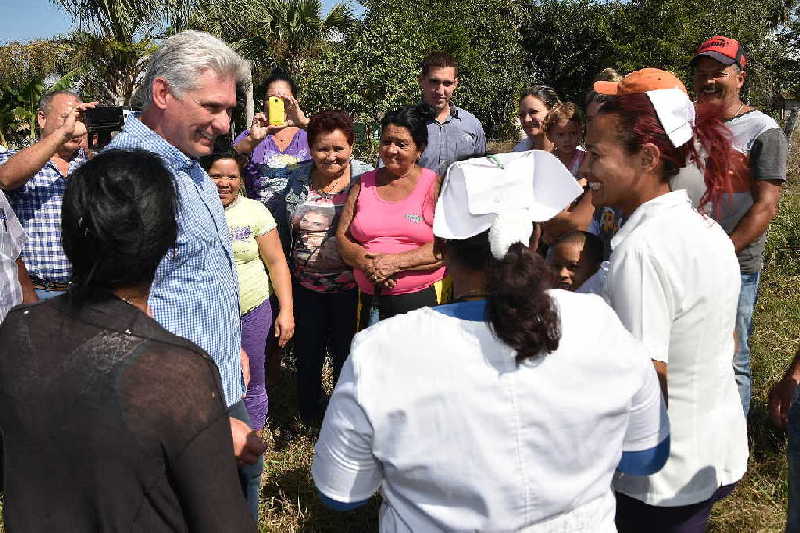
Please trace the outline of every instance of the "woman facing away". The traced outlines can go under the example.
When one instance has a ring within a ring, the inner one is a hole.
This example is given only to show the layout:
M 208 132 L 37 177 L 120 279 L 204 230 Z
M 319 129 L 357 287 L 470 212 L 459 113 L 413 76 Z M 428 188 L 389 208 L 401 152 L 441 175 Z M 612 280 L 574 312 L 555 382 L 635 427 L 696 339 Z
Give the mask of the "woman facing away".
M 156 269 L 165 253 L 173 253 L 176 239 L 176 195 L 169 172 L 158 157 L 148 153 L 110 150 L 85 163 L 69 180 L 63 202 L 62 236 L 64 249 L 73 266 L 73 281 L 67 294 L 42 303 L 14 308 L 0 328 L 0 418 L 5 456 L 5 481 L 4 525 L 11 531 L 115 531 L 180 532 L 256 531 L 256 526 L 245 504 L 232 452 L 231 432 L 216 365 L 198 346 L 161 328 L 147 313 L 147 297 Z
M 731 176 L 740 159 L 733 157 L 730 138 L 716 109 L 700 105 L 696 111 L 682 83 L 672 73 L 649 68 L 631 73 L 619 82 L 597 82 L 595 90 L 615 97 L 603 105 L 589 126 L 586 142 L 587 154 L 581 171 L 589 180 L 594 204 L 619 208 L 627 221 L 613 239 L 605 286 L 602 292 L 628 330 L 646 346 L 658 372 L 669 405 L 672 445 L 669 460 L 660 472 L 647 476 L 623 474 L 614 479 L 617 493 L 617 526 L 621 532 L 695 533 L 704 531 L 713 503 L 728 495 L 747 469 L 746 425 L 731 363 L 734 352 L 734 330 L 740 285 L 740 270 L 732 242 L 718 223 L 694 210 L 685 190 L 670 191 L 669 180 L 689 163 L 705 168 L 706 200 L 713 205 L 731 189 Z M 703 162 L 699 149 L 710 156 Z
M 657 377 L 644 347 L 631 337 L 610 307 L 597 297 L 553 289 L 551 273 L 540 257 L 527 247 L 534 229 L 533 223 L 557 214 L 581 192 L 574 179 L 553 155 L 536 151 L 502 156 L 502 175 L 481 176 L 491 159 L 470 160 L 451 168 L 436 207 L 434 231 L 454 284 L 455 304 L 420 309 L 382 321 L 357 335 L 328 408 L 317 445 L 312 474 L 324 502 L 342 511 L 362 504 L 379 488 L 383 497 L 379 528 L 383 532 L 478 530 L 483 531 L 560 531 L 601 533 L 614 531 L 614 498 L 610 483 L 616 469 L 641 475 L 658 471 L 669 451 L 668 425 Z

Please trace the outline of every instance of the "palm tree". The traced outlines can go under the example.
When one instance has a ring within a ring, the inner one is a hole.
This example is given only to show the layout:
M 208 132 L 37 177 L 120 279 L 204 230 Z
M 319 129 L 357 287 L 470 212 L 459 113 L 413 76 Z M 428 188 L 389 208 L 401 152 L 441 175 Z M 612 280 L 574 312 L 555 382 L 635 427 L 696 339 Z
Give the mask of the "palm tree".
M 145 67 L 147 58 L 155 48 L 157 39 L 162 38 L 168 28 L 179 28 L 185 25 L 195 5 L 194 0 L 51 0 L 74 18 L 77 23 L 77 29 L 61 41 L 71 46 L 74 51 L 74 64 L 82 66 L 81 87 L 83 91 L 105 102 L 120 105 L 129 105 L 137 83 Z

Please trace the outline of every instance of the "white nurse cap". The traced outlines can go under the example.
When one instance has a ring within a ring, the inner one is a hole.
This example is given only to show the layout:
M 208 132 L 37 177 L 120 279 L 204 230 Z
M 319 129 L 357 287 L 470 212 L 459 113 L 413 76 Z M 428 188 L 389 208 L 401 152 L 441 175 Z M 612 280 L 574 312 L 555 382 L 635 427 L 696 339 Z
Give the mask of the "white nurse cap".
M 538 150 L 500 154 L 453 163 L 449 168 L 437 202 L 432 233 L 441 238 L 448 239 L 465 239 L 488 230 L 492 254 L 496 259 L 502 259 L 512 244 L 520 241 L 527 246 L 533 231 L 532 221 L 547 221 L 563 210 L 583 192 L 572 175 L 560 161 L 550 153 Z

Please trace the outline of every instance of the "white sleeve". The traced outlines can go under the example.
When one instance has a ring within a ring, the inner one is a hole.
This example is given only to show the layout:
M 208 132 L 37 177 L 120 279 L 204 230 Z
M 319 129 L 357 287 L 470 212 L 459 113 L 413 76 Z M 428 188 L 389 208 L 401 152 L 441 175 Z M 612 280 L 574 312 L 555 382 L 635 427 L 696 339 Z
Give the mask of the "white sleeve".
M 668 355 L 674 311 L 672 288 L 666 274 L 647 250 L 639 248 L 625 251 L 619 256 L 612 257 L 606 284 L 607 299 L 625 327 L 647 348 L 651 359 L 668 363 Z
M 632 399 L 629 422 L 623 442 L 623 452 L 648 450 L 655 447 L 669 435 L 669 423 L 665 401 L 664 401 L 655 369 L 650 361 L 645 359 L 641 369 L 641 386 Z
M 382 471 L 379 463 L 372 453 L 373 428 L 357 398 L 357 386 L 352 354 L 345 362 L 338 382 L 328 405 L 318 440 L 315 447 L 315 456 L 311 471 L 316 487 L 326 496 L 341 503 L 352 503 L 369 499 L 378 488 L 382 479 Z

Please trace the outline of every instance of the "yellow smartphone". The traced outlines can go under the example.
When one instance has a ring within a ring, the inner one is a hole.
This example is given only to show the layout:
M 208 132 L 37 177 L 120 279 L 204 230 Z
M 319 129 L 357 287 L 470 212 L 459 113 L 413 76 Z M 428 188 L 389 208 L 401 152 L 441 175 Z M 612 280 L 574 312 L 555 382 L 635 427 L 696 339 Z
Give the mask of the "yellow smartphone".
M 276 126 L 284 124 L 286 121 L 285 108 L 283 99 L 271 95 L 268 99 L 268 107 L 269 125 Z

